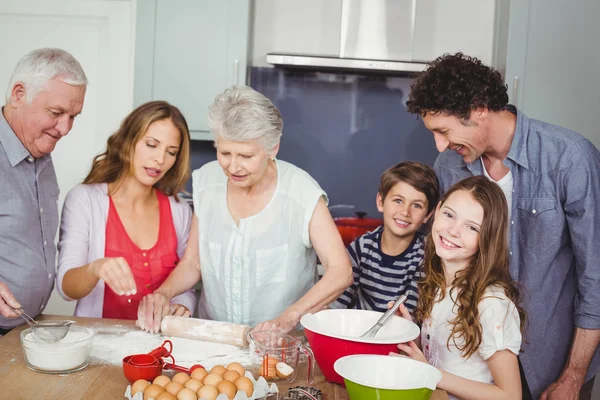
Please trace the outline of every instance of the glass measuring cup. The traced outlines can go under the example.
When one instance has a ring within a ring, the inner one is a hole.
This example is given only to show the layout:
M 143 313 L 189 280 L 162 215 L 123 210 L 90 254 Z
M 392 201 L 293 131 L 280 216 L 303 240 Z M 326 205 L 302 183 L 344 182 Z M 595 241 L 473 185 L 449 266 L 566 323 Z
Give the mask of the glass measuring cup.
M 248 334 L 248 339 L 250 350 L 251 367 L 252 371 L 255 375 L 262 376 L 268 381 L 278 381 L 293 382 L 296 378 L 301 354 L 306 355 L 308 370 L 307 379 L 309 384 L 313 383 L 314 367 L 314 356 L 312 350 L 308 347 L 302 344 L 301 341 L 291 336 L 272 331 L 256 331 Z

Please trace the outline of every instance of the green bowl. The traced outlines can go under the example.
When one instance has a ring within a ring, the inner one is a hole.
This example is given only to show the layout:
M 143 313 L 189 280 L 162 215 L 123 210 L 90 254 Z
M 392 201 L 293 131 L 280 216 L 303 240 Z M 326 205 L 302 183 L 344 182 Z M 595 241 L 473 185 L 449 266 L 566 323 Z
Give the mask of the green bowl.
M 441 372 L 428 364 L 403 357 L 376 355 L 354 355 L 343 357 L 336 361 L 334 368 L 344 379 L 350 400 L 428 400 L 431 396 L 441 378 Z

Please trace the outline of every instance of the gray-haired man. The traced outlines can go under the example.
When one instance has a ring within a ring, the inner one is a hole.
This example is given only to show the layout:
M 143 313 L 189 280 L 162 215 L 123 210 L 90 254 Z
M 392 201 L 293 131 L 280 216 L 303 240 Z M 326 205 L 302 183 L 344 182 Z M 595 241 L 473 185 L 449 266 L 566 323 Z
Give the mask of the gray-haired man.
M 34 317 L 41 313 L 46 305 L 54 285 L 56 247 L 54 241 L 58 225 L 58 210 L 57 205 L 59 189 L 50 154 L 58 141 L 71 130 L 74 119 L 82 110 L 87 81 L 84 71 L 78 61 L 69 53 L 60 49 L 43 48 L 30 52 L 19 61 L 10 79 L 5 104 L 0 115 L 0 215 L 0 335 L 23 322 L 7 305 L 22 307 L 30 315 Z

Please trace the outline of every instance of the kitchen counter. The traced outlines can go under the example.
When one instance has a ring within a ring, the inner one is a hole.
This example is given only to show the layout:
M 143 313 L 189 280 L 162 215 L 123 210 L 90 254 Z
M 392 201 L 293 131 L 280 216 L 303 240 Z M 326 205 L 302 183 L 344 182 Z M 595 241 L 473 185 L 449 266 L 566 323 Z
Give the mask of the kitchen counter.
M 44 400 L 48 399 L 75 400 L 83 399 L 90 400 L 124 399 L 124 392 L 129 383 L 123 375 L 121 366 L 104 363 L 92 359 L 89 365 L 84 370 L 68 374 L 42 374 L 29 370 L 26 364 L 20 342 L 19 333 L 28 326 L 26 324 L 16 328 L 0 339 L 0 385 L 3 399 L 20 400 Z M 349 400 L 347 393 L 340 385 L 327 383 L 317 366 L 315 373 L 315 381 L 311 386 L 319 388 L 323 393 L 323 400 Z M 117 325 L 134 329 L 134 321 L 75 317 L 68 317 L 83 326 L 92 327 L 96 329 L 108 328 Z M 278 384 L 280 393 L 286 393 L 288 388 L 301 385 L 307 385 L 305 365 L 298 372 L 298 379 L 291 384 Z M 448 399 L 445 392 L 436 391 L 431 399 L 436 400 Z M 67 317 L 43 315 L 37 320 L 50 319 L 63 319 Z

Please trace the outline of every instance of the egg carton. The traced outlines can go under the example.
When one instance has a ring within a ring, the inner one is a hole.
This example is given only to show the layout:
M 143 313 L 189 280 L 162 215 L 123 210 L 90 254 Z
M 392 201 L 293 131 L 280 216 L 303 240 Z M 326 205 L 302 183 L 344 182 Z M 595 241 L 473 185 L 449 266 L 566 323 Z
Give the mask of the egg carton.
M 277 385 L 274 383 L 269 384 L 262 376 L 257 381 L 249 371 L 245 371 L 245 376 L 253 382 L 254 386 L 254 391 L 251 397 L 248 397 L 244 391 L 239 390 L 233 400 L 277 400 L 279 392 Z M 124 397 L 129 400 L 143 400 L 143 395 L 140 391 L 133 396 L 131 396 L 131 385 L 128 385 L 125 392 Z M 228 400 L 227 396 L 220 393 L 216 400 Z

